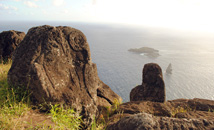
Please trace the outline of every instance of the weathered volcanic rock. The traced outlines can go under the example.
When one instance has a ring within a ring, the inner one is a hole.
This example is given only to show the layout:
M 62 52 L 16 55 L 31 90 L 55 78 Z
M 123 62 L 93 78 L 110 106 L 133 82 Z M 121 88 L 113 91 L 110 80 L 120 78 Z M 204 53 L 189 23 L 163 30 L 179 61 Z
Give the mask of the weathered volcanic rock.
M 0 34 L 0 60 L 7 60 L 8 58 L 12 58 L 13 51 L 15 50 L 18 45 L 23 39 L 25 37 L 25 33 L 24 32 L 20 32 L 12 30 L 8 31 L 4 31 L 1 33 Z
M 143 80 L 142 85 L 139 85 L 132 89 L 130 95 L 130 101 L 143 101 L 141 100 L 148 101 L 161 102 L 165 102 L 165 87 L 163 78 L 162 74 L 162 70 L 158 64 L 152 63 L 147 63 L 149 64 L 145 64 L 143 70 Z
M 179 99 L 166 101 L 165 103 L 156 102 L 148 101 L 133 101 L 121 104 L 111 117 L 109 119 L 108 125 L 108 129 L 112 130 L 117 129 L 128 129 L 137 130 L 144 127 L 147 128 L 148 124 L 151 129 L 182 129 L 183 126 L 186 130 L 192 127 L 188 127 L 193 124 L 193 129 L 213 129 L 214 127 L 214 111 L 213 113 L 214 107 L 214 101 L 212 100 L 193 98 L 195 99 Z M 137 115 L 141 115 L 141 113 L 147 113 L 149 114 L 144 114 L 144 116 L 135 116 Z M 156 122 L 155 125 L 150 125 L 155 123 L 153 123 L 150 122 Z M 125 118 L 120 118 L 122 117 L 127 117 Z M 181 125 L 184 124 L 184 126 Z
M 207 129 L 214 129 L 214 122 L 208 121 L 204 119 L 182 119 L 166 117 L 157 117 L 147 113 L 141 113 L 125 117 L 120 120 L 116 123 L 108 126 L 107 129 L 108 130 L 148 130 L 152 129 L 159 130 L 163 129 L 174 130 L 184 130 L 188 129 L 188 130 Z
M 183 113 L 185 112 L 190 118 L 186 117 L 184 117 L 189 119 L 194 118 L 200 118 L 204 119 L 211 120 L 212 117 L 214 122 L 214 117 L 213 119 L 214 113 L 213 114 L 214 108 L 214 102 L 213 100 L 201 99 L 195 98 L 193 99 L 183 99 L 169 100 L 164 103 L 148 101 L 133 101 L 124 103 L 119 106 L 115 113 L 118 113 L 123 112 L 123 114 L 135 114 L 139 113 L 144 112 L 152 114 L 156 116 L 163 116 L 172 117 L 176 115 L 174 114 L 179 112 L 179 111 Z M 206 116 L 201 116 L 199 115 L 204 115 L 197 112 L 197 111 L 204 112 L 204 114 L 207 114 L 206 112 L 207 112 L 211 112 Z
M 81 113 L 83 116 L 86 126 L 90 124 L 95 116 L 97 115 L 99 106 L 107 106 L 112 104 L 113 100 L 117 99 L 118 100 L 123 100 L 115 93 L 105 84 L 99 79 L 97 72 L 97 67 L 91 60 L 89 46 L 86 38 L 84 34 L 80 31 L 76 29 L 69 27 L 54 27 L 45 25 L 45 26 L 34 27 L 29 30 L 25 38 L 21 43 L 19 47 L 15 50 L 12 66 L 8 74 L 8 81 L 10 85 L 18 86 L 22 86 L 24 88 L 29 88 L 32 93 L 31 97 L 34 103 L 41 103 L 45 102 L 58 103 L 63 103 L 69 105 L 77 111 Z

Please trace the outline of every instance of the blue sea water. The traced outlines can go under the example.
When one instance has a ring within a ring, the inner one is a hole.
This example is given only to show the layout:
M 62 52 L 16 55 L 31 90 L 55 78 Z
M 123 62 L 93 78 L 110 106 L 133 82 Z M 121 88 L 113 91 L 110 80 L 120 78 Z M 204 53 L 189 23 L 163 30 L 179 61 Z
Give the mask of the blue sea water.
M 98 74 L 101 80 L 105 83 L 110 86 L 112 90 L 122 97 L 125 102 L 129 101 L 129 94 L 132 88 L 142 83 L 142 71 L 144 64 L 152 62 L 157 63 L 161 66 L 165 83 L 167 100 L 170 100 L 180 98 L 197 98 L 214 99 L 214 35 L 206 35 L 193 32 L 185 32 L 161 28 L 155 28 L 121 25 L 109 25 L 82 23 L 60 22 L 0 22 L 0 32 L 10 30 L 14 30 L 27 32 L 31 27 L 48 24 L 48 25 L 59 26 L 70 26 L 80 30 L 86 35 L 88 42 L 90 46 L 92 61 L 97 64 Z M 150 58 L 144 55 L 137 54 L 127 51 L 129 48 L 139 48 L 144 46 L 158 49 L 161 56 L 154 58 Z M 172 63 L 172 74 L 166 74 L 165 71 L 169 63 Z

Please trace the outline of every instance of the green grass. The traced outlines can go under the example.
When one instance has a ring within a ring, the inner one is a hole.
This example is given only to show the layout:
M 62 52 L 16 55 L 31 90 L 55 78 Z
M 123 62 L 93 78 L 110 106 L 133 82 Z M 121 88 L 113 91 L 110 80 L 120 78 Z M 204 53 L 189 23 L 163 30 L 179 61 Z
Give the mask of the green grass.
M 116 99 L 115 98 L 111 106 L 103 107 L 100 111 L 99 117 L 92 123 L 92 129 L 90 130 L 105 130 L 111 119 L 110 118 L 114 115 L 118 115 L 120 116 L 116 116 L 118 117 L 113 119 L 116 120 L 116 121 L 122 118 L 123 114 L 123 113 L 124 112 L 119 110 L 119 106 L 121 105 L 121 101 L 120 101 Z
M 52 119 L 55 124 L 56 124 L 55 128 L 64 129 L 68 129 L 77 130 L 81 128 L 81 122 L 82 124 L 81 116 L 78 115 L 74 110 L 70 108 L 64 109 L 64 107 L 59 105 L 60 104 L 54 104 L 56 105 L 51 105 L 50 115 L 52 116 Z
M 25 103 L 23 102 L 26 96 L 21 97 L 15 94 L 18 92 L 13 88 L 9 88 L 8 86 L 7 79 L 7 74 L 9 69 L 11 65 L 11 62 L 6 63 L 8 64 L 0 64 L 0 103 L 0 129 L 17 129 L 21 128 L 22 124 L 20 124 L 19 120 L 26 112 L 30 110 L 30 108 L 26 102 Z
M 11 61 L 6 64 L 4 64 L 0 63 L 0 87 L 3 86 L 7 86 L 7 74 L 11 66 Z
M 114 99 L 112 106 L 106 108 L 107 110 L 107 117 L 109 117 L 113 115 L 114 113 L 115 115 L 115 112 L 119 109 L 119 105 L 122 103 L 116 99 Z
M 52 124 L 48 124 L 46 120 L 43 121 L 39 123 L 35 123 L 31 117 L 31 120 L 26 122 L 23 118 L 29 116 L 31 116 L 32 111 L 35 111 L 35 106 L 31 105 L 30 97 L 31 93 L 28 91 L 27 87 L 15 87 L 11 86 L 9 87 L 7 80 L 7 74 L 11 66 L 12 62 L 10 61 L 4 64 L 0 63 L 0 130 L 3 129 L 26 129 L 31 130 L 40 129 L 45 130 L 49 129 L 62 130 L 67 129 L 72 130 L 76 130 L 80 129 L 83 124 L 81 117 L 78 113 L 77 113 L 71 108 L 62 105 L 56 104 L 41 104 L 36 107 L 37 108 L 41 107 L 42 110 L 41 106 L 45 107 L 46 111 L 48 108 L 48 113 L 39 113 L 43 116 L 50 117 L 49 122 L 51 121 Z M 104 113 L 100 115 L 99 119 L 93 121 L 91 126 L 91 130 L 104 130 L 108 122 L 109 117 L 115 113 L 118 109 L 120 104 L 122 103 L 117 100 L 114 100 L 113 105 L 109 107 L 106 107 Z M 117 114 L 121 114 L 123 113 L 119 113 Z
M 21 119 L 34 107 L 30 105 L 30 94 L 31 94 L 27 89 L 23 90 L 24 87 L 12 87 L 8 85 L 7 80 L 7 74 L 11 66 L 11 62 L 9 62 L 5 64 L 0 64 L 0 129 L 23 129 L 23 125 L 27 125 L 29 127 L 24 129 L 58 129 L 62 130 L 67 129 L 76 130 L 80 128 L 82 123 L 81 116 L 78 115 L 73 109 L 69 108 L 64 108 L 63 106 L 57 105 L 58 104 L 52 105 L 50 104 L 51 108 L 48 114 L 51 118 L 51 119 L 55 126 L 51 126 L 45 123 L 41 124 L 36 124 L 36 125 L 31 122 L 25 122 Z
M 181 107 L 179 106 L 176 108 L 173 107 L 171 110 L 171 114 L 173 118 L 174 116 L 176 119 L 176 114 L 181 113 L 186 113 L 190 111 L 191 111 L 193 110 L 189 107 Z

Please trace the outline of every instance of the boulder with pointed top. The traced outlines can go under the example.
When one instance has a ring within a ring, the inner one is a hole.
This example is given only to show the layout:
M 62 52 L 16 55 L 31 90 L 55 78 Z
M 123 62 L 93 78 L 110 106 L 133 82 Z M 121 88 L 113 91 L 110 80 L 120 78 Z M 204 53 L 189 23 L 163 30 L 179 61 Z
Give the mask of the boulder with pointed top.
M 8 81 L 10 85 L 19 86 L 27 88 L 32 92 L 31 96 L 33 103 L 38 104 L 46 102 L 65 104 L 69 105 L 82 115 L 86 127 L 89 126 L 98 113 L 98 107 L 111 105 L 115 99 L 119 100 L 123 100 L 115 93 L 105 84 L 98 77 L 96 64 L 92 63 L 90 53 L 89 46 L 86 38 L 84 34 L 80 31 L 76 29 L 69 27 L 61 27 L 63 26 L 55 27 L 46 25 L 44 26 L 34 27 L 29 30 L 25 38 L 21 43 L 14 53 L 14 57 L 11 69 L 9 70 L 8 77 Z

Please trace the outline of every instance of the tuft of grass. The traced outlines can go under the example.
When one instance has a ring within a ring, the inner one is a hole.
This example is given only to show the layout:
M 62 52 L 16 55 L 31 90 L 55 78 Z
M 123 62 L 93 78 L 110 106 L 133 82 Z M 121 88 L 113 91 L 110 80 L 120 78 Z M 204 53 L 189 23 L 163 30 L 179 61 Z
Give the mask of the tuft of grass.
M 81 116 L 78 115 L 74 110 L 70 108 L 66 108 L 66 110 L 63 106 L 63 105 L 56 104 L 54 105 L 51 104 L 51 107 L 50 114 L 52 118 L 52 121 L 56 124 L 55 128 L 58 129 L 68 129 L 77 130 L 81 128 L 81 125 L 82 121 Z
M 176 117 L 176 114 L 179 113 L 186 113 L 192 110 L 190 109 L 192 108 L 184 107 L 186 108 L 178 106 L 179 107 L 175 108 L 174 107 L 171 109 L 171 113 L 172 117 Z
M 214 112 L 214 109 L 209 108 L 208 111 L 209 112 Z
M 97 130 L 97 123 L 95 119 L 95 115 L 94 117 L 94 120 L 91 125 L 91 130 Z
M 5 86 L 7 86 L 7 74 L 11 66 L 12 62 L 10 59 L 9 62 L 5 63 L 6 64 L 0 63 L 0 87 Z
M 113 111 L 119 110 L 118 109 L 121 103 L 119 100 L 115 99 L 114 100 L 112 106 Z
M 100 113 L 97 119 L 98 120 L 96 120 L 92 123 L 91 130 L 105 130 L 107 125 L 108 125 L 109 121 L 110 121 L 110 117 L 115 114 L 118 114 L 119 115 L 117 119 L 113 119 L 116 120 L 120 120 L 118 119 L 122 118 L 123 114 L 123 112 L 119 110 L 119 107 L 121 103 L 122 102 L 116 99 L 115 98 L 111 106 L 103 107 L 101 111 L 100 109 Z
M 30 110 L 30 109 L 27 103 L 25 102 L 24 101 L 25 97 L 21 97 L 16 95 L 17 91 L 13 88 L 9 88 L 8 86 L 7 79 L 7 74 L 11 65 L 11 62 L 9 62 L 5 64 L 0 64 L 0 103 L 0 128 L 3 129 L 18 129 L 22 127 L 21 123 L 19 120 L 22 116 L 26 114 L 26 112 Z
M 113 103 L 110 107 L 106 107 L 107 111 L 107 117 L 109 118 L 111 116 L 118 110 L 121 103 L 121 102 L 116 99 L 114 99 Z
M 19 102 L 21 103 L 5 104 L 0 108 L 0 128 L 7 129 L 18 129 L 22 127 L 22 121 L 21 123 L 20 118 L 26 114 L 30 109 L 26 104 Z

